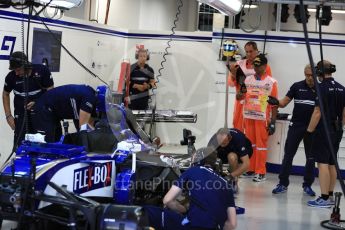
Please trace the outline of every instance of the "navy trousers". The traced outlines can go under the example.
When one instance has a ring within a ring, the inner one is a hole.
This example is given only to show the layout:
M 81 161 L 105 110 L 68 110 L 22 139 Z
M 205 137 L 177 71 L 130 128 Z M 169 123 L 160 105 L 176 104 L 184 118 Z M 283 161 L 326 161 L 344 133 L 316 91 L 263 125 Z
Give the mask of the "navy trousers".
M 290 124 L 284 150 L 284 156 L 279 177 L 280 181 L 279 183 L 287 187 L 289 184 L 289 176 L 291 172 L 292 165 L 293 159 L 297 151 L 298 147 L 304 136 L 308 125 L 303 124 L 299 124 L 293 123 L 295 124 Z M 305 151 L 306 160 L 303 186 L 311 186 L 314 181 L 315 176 L 314 173 L 315 165 L 315 161 L 313 155 L 309 152 Z

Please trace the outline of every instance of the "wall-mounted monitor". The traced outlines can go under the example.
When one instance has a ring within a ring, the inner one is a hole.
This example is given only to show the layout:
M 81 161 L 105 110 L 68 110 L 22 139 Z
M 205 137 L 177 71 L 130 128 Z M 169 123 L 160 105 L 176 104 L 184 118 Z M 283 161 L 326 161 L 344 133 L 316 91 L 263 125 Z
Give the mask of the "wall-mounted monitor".
M 33 36 L 32 57 L 32 64 L 47 64 L 51 72 L 59 72 L 60 70 L 61 45 L 59 41 L 61 41 L 62 35 L 62 31 L 52 31 L 53 35 L 47 30 L 38 28 L 34 28 Z

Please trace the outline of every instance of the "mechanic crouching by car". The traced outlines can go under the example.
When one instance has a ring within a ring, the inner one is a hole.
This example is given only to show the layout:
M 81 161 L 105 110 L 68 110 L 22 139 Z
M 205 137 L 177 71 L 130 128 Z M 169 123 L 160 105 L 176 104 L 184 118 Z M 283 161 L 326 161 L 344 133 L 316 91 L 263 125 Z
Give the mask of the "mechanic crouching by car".
M 217 133 L 212 136 L 208 144 L 209 147 L 213 147 L 217 152 L 218 156 L 222 161 L 222 163 L 229 163 L 229 170 L 230 174 L 228 176 L 235 184 L 234 191 L 237 192 L 238 188 L 237 184 L 238 180 L 238 177 L 247 171 L 249 167 L 250 161 L 250 156 L 252 155 L 253 151 L 252 145 L 250 141 L 240 130 L 232 128 L 220 128 Z
M 48 91 L 41 96 L 36 102 L 32 110 L 32 116 L 33 128 L 35 132 L 45 135 L 45 142 L 54 142 L 59 140 L 62 134 L 60 121 L 66 119 L 73 119 L 77 130 L 82 130 L 88 127 L 93 128 L 93 120 L 91 115 L 95 113 L 95 109 L 97 101 L 96 91 L 92 87 L 85 85 L 63 85 Z
M 214 171 L 215 166 L 217 159 L 217 154 L 213 147 L 202 148 L 197 150 L 192 157 L 192 167 L 183 173 L 170 189 L 163 199 L 164 209 L 159 207 L 147 206 L 145 208 L 148 214 L 151 226 L 158 230 L 209 230 L 222 229 L 226 230 L 235 229 L 237 224 L 236 211 L 232 187 L 229 183 Z M 183 205 L 177 200 L 182 194 L 186 194 L 189 201 L 189 208 Z

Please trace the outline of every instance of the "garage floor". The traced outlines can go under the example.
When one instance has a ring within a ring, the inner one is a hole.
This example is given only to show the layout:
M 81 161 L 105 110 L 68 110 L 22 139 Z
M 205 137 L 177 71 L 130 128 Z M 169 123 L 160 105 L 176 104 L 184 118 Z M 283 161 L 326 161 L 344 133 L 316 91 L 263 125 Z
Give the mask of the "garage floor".
M 325 229 L 320 226 L 320 221 L 329 219 L 332 209 L 323 209 L 310 207 L 305 203 L 311 198 L 303 193 L 302 187 L 303 177 L 299 176 L 291 176 L 290 181 L 290 185 L 287 193 L 277 195 L 273 195 L 271 192 L 277 183 L 278 182 L 278 178 L 277 174 L 268 174 L 266 182 L 256 183 L 252 182 L 250 178 L 241 178 L 239 183 L 240 191 L 235 200 L 237 206 L 246 207 L 246 214 L 238 216 L 238 230 L 265 230 L 269 229 L 290 230 L 312 230 Z M 319 195 L 320 193 L 318 178 L 313 184 L 314 191 Z M 342 197 L 341 204 L 341 214 L 343 214 L 343 218 L 345 218 L 345 202 L 344 197 Z M 335 191 L 341 191 L 340 186 L 338 183 Z

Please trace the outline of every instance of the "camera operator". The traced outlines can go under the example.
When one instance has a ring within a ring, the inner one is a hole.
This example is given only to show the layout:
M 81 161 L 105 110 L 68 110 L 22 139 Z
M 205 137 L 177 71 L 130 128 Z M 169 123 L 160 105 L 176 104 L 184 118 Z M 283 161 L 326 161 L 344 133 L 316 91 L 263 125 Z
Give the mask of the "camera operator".
M 222 229 L 226 230 L 235 229 L 237 224 L 236 213 L 233 192 L 229 183 L 214 171 L 215 164 L 217 160 L 217 155 L 213 148 L 200 148 L 192 156 L 193 167 L 184 172 L 164 197 L 163 202 L 166 208 L 164 209 L 158 207 L 146 206 L 145 208 L 149 216 L 150 224 L 157 230 L 163 229 L 168 230 L 211 230 Z M 189 209 L 178 202 L 177 198 L 183 193 L 189 194 Z

